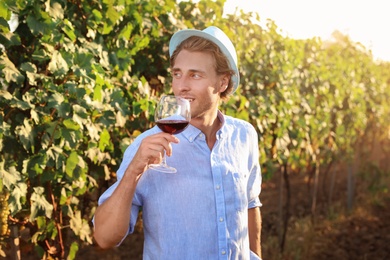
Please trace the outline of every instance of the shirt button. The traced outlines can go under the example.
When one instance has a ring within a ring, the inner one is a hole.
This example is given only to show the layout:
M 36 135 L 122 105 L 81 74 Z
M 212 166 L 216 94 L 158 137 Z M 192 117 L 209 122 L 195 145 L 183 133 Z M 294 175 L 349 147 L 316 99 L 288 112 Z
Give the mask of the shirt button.
M 221 252 L 222 255 L 225 255 L 226 253 L 225 249 L 224 251 L 223 249 Z
M 219 220 L 221 222 L 225 221 L 224 220 L 224 218 L 220 217 Z
M 217 185 L 216 188 L 218 190 L 220 190 L 220 185 Z

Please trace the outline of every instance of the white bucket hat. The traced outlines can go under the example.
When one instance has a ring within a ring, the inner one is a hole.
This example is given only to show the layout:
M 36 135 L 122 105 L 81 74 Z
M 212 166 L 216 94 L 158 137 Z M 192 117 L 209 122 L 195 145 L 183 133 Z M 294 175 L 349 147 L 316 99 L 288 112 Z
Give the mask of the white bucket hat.
M 171 57 L 173 53 L 178 45 L 183 41 L 192 36 L 196 36 L 204 38 L 209 40 L 216 44 L 221 50 L 225 55 L 229 61 L 230 67 L 235 73 L 231 78 L 233 85 L 233 93 L 238 87 L 240 78 L 238 69 L 237 64 L 237 56 L 235 48 L 233 44 L 226 34 L 220 29 L 214 26 L 210 26 L 202 31 L 193 29 L 187 29 L 176 32 L 172 37 L 169 44 L 169 54 Z

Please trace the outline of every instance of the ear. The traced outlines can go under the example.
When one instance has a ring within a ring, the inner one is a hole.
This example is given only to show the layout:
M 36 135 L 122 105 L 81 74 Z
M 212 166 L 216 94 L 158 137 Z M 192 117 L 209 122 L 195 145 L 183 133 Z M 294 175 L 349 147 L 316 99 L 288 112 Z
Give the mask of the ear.
M 225 91 L 227 88 L 229 83 L 230 77 L 230 75 L 226 74 L 221 76 L 219 92 L 221 93 Z

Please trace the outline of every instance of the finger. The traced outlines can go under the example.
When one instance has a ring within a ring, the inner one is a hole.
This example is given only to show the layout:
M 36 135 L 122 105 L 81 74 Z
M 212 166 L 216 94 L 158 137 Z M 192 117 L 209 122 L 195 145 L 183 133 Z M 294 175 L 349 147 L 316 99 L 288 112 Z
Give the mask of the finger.
M 175 137 L 166 133 L 160 133 L 145 138 L 141 143 L 136 155 L 138 155 L 137 158 L 144 161 L 148 164 L 152 163 L 157 160 L 161 160 L 165 152 L 168 156 L 172 156 L 172 149 L 171 142 L 177 143 L 180 141 Z
M 147 158 L 148 161 L 153 161 L 157 158 L 161 157 L 161 153 L 162 155 L 164 152 L 164 146 L 159 143 L 149 143 L 149 144 L 143 147 L 141 151 L 143 155 L 143 157 Z
M 156 135 L 157 136 L 158 136 L 166 139 L 168 142 L 179 143 L 179 139 L 176 136 L 166 133 L 163 132 Z
M 162 145 L 164 150 L 165 150 L 167 156 L 171 156 L 172 154 L 172 147 L 171 143 L 179 143 L 179 139 L 176 137 L 170 134 L 165 133 L 161 133 L 154 136 L 157 138 L 152 141 L 158 142 L 161 146 Z
M 171 155 L 172 157 L 172 147 L 171 143 L 168 143 L 168 145 L 169 146 L 165 147 L 165 151 L 166 155 L 170 157 Z
M 148 161 L 148 164 L 158 164 L 162 162 L 162 160 L 163 152 L 159 152 L 157 151 L 153 154 L 154 155 L 150 157 Z
M 153 157 L 158 157 L 162 158 L 162 155 L 163 157 L 165 153 L 167 156 L 171 156 L 172 154 L 172 147 L 171 143 L 166 141 L 162 141 L 162 142 L 158 144 L 154 144 L 148 147 L 153 151 Z

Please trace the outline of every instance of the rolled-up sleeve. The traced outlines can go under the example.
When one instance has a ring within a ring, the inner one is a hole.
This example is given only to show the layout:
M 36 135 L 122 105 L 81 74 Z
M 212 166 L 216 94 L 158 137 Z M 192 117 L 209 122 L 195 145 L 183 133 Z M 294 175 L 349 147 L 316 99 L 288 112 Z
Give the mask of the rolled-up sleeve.
M 262 206 L 259 196 L 260 196 L 262 179 L 261 173 L 261 169 L 259 161 L 259 157 L 258 138 L 257 133 L 253 127 L 250 132 L 252 142 L 248 142 L 251 146 L 251 154 L 249 162 L 250 175 L 248 181 L 247 191 L 248 199 L 248 208 L 258 207 Z

